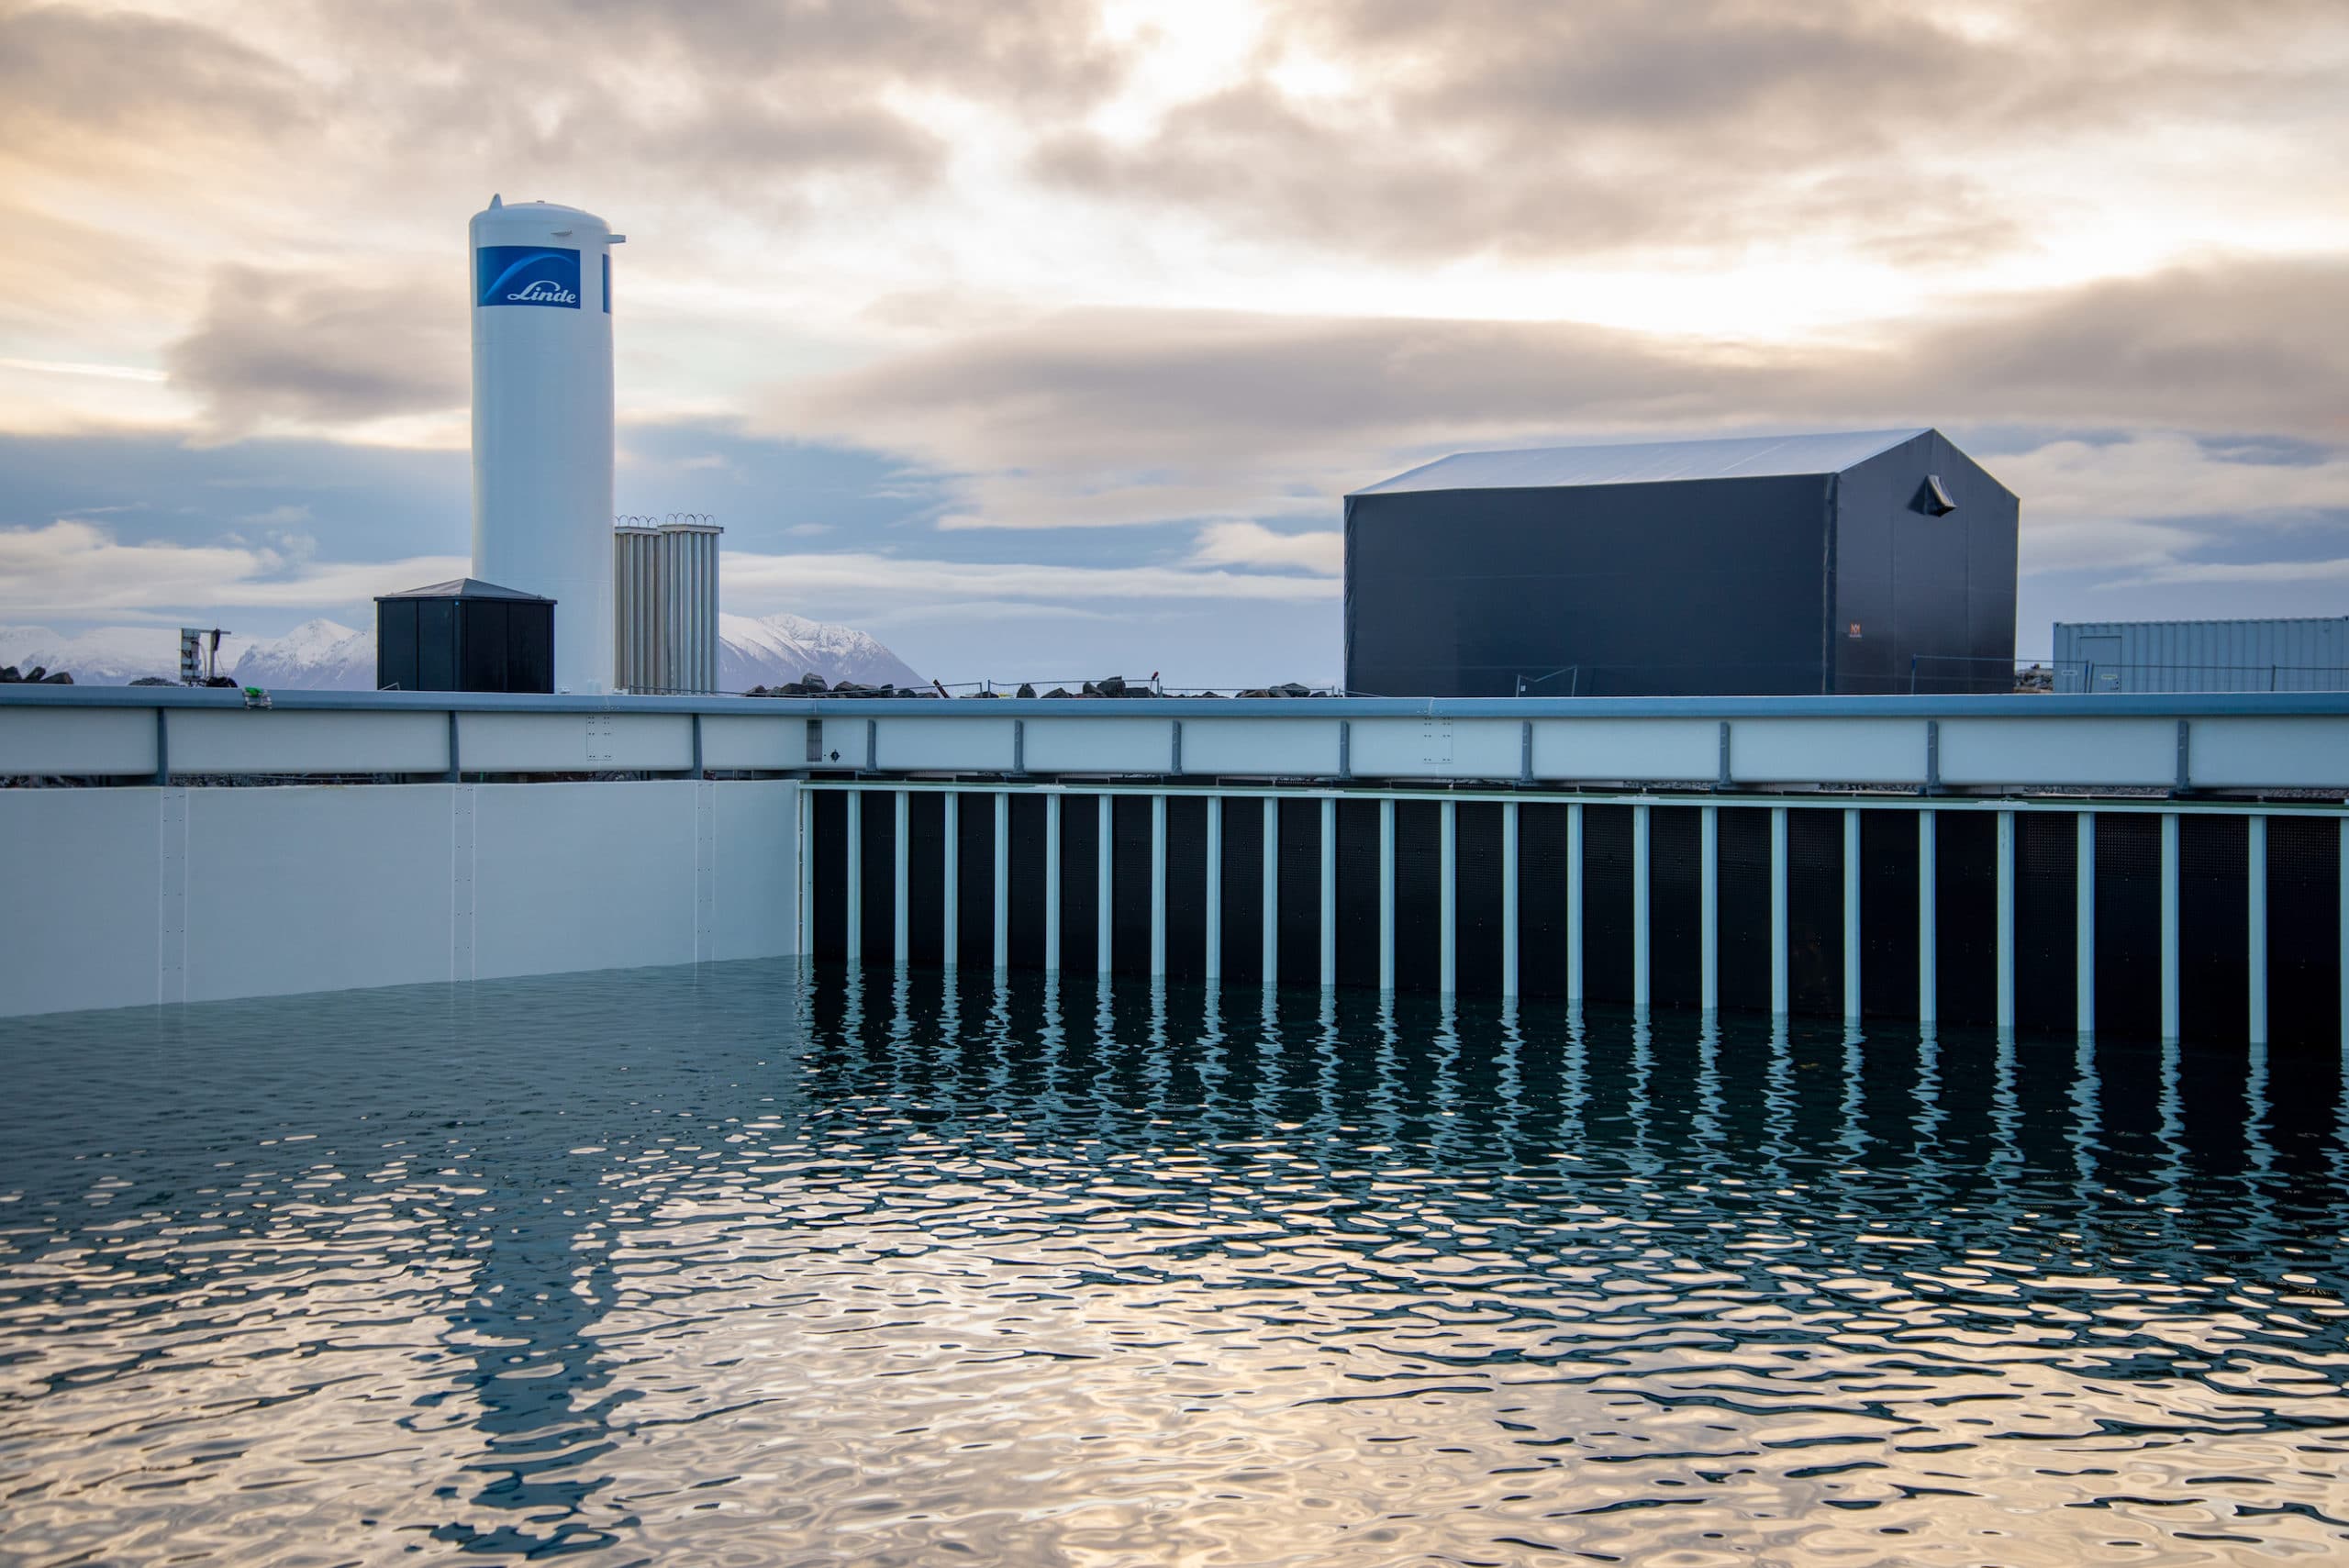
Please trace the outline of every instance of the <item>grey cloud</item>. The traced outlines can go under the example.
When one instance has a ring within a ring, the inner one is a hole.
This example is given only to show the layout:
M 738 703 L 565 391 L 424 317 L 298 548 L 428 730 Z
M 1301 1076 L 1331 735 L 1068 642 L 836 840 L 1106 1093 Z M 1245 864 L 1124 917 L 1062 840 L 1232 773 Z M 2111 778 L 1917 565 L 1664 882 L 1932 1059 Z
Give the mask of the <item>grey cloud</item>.
M 1185 204 L 1242 230 L 1423 259 L 1474 252 L 1552 256 L 1657 245 L 1721 250 L 1831 227 L 1863 232 L 1876 249 L 1938 259 L 2019 243 L 2024 226 L 1998 192 L 1964 172 L 1979 150 L 2026 148 L 2151 122 L 2342 128 L 2349 118 L 2336 91 L 2343 47 L 2338 14 L 2312 6 L 1998 6 L 1992 19 L 1875 0 L 1695 0 L 1664 7 L 1631 0 L 1459 0 L 1442 6 L 1303 0 L 1283 11 L 1252 79 L 1176 108 L 1139 145 L 1077 128 L 1043 139 L 1035 161 L 1047 179 L 1112 198 Z M 1277 68 L 1296 56 L 1339 61 L 1359 79 L 1353 93 L 1307 100 L 1283 88 Z
M 433 292 L 421 283 L 373 284 L 233 266 L 215 272 L 200 321 L 165 356 L 172 380 L 201 400 L 206 423 L 217 436 L 238 436 L 273 423 L 336 424 L 460 407 L 467 396 L 465 318 L 459 297 L 444 311 L 417 310 L 417 300 Z
M 1688 343 L 1576 324 L 1291 318 L 1152 312 L 1076 314 L 910 355 L 794 391 L 772 411 L 788 428 L 909 452 L 961 473 L 983 521 L 1022 526 L 1296 513 L 1298 487 L 1323 493 L 1379 476 L 1382 465 L 1438 446 L 1700 428 L 2038 421 L 2049 424 L 2293 434 L 2326 443 L 2349 440 L 2349 260 L 2242 263 L 1991 302 L 1848 347 Z
M 0 6 L 0 153 L 68 167 L 102 157 L 113 168 L 116 151 L 124 141 L 166 139 L 207 142 L 291 128 L 308 117 L 301 83 L 293 69 L 218 31 L 174 19 L 121 12 L 91 12 L 58 6 Z

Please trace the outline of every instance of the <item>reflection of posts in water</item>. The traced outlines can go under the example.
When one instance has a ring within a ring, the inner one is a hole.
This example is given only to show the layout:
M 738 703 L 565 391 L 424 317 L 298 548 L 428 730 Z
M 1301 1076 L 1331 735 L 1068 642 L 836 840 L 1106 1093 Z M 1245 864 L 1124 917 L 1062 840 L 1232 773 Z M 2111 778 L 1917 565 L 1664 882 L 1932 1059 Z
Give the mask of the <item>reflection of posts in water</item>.
M 2099 1187 L 2097 1170 L 2099 1082 L 2092 1037 L 2083 1032 L 2076 1044 L 2071 1101 L 2073 1114 L 2070 1141 L 2073 1153 L 2076 1197 L 2084 1204 L 2093 1198 Z
M 1998 1031 L 1995 1052 L 1991 1118 L 1994 1138 L 1992 1156 L 1987 1166 L 1994 1185 L 2002 1185 L 2021 1179 L 2026 1165 L 2021 1141 L 2023 1121 L 2016 1075 L 2016 1047 L 2011 1029 Z
M 2164 1205 L 2174 1207 L 2182 1203 L 2188 1173 L 2188 1152 L 2185 1142 L 2180 1079 L 2181 1062 L 2179 1043 L 2174 1039 L 2164 1041 L 2160 1049 L 2160 1076 L 2158 1136 L 2165 1151 L 2159 1173 Z
M 1863 1125 L 1864 1036 L 1856 1025 L 1847 1021 L 1842 1039 L 1842 1090 L 1839 1104 L 1840 1147 L 1849 1163 L 1860 1159 L 1867 1141 Z

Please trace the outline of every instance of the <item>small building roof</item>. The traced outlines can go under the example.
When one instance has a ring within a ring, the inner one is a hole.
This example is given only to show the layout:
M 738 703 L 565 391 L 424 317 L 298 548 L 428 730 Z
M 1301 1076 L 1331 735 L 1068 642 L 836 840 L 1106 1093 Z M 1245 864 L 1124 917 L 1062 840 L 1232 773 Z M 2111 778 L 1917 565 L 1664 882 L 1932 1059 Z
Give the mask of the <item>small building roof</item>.
M 1752 477 L 1821 475 L 1842 472 L 1931 431 L 1921 427 L 1898 429 L 1596 445 L 1456 453 L 1352 493 L 1361 495 L 1471 489 L 1525 489 Z
M 377 600 L 414 598 L 475 598 L 553 603 L 551 599 L 467 577 L 376 596 Z

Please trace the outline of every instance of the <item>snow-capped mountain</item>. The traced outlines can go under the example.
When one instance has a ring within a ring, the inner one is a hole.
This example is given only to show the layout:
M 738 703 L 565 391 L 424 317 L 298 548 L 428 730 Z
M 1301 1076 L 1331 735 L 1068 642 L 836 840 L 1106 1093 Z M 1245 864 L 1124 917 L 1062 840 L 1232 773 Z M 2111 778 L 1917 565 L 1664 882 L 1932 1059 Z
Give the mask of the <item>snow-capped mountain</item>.
M 233 669 L 222 666 L 242 684 L 287 689 L 373 690 L 376 683 L 376 660 L 373 631 L 359 631 L 324 617 L 304 623 L 282 638 L 249 642 L 240 651 Z
M 844 680 L 865 684 L 918 685 L 921 678 L 883 644 L 866 633 L 836 624 L 818 622 L 785 612 L 759 619 L 723 613 L 719 614 L 719 684 L 722 691 L 736 692 L 796 681 L 811 673 L 834 684 Z
M 811 672 L 831 684 L 845 680 L 868 684 L 918 685 L 919 677 L 878 640 L 852 628 L 784 613 L 762 618 L 719 615 L 719 690 L 731 693 L 798 680 Z M 317 617 L 276 639 L 222 638 L 218 671 L 244 684 L 276 689 L 372 690 L 377 673 L 373 633 Z M 143 676 L 177 677 L 177 629 L 153 627 L 104 627 L 68 636 L 42 627 L 0 627 L 0 663 L 69 671 L 80 684 L 124 684 Z
M 79 684 L 123 684 L 147 674 L 177 679 L 177 630 L 150 627 L 102 627 L 74 634 L 61 634 L 43 626 L 0 627 L 0 664 L 12 665 L 28 673 L 33 666 L 71 673 Z M 234 657 L 232 639 L 223 639 L 221 667 L 225 673 Z

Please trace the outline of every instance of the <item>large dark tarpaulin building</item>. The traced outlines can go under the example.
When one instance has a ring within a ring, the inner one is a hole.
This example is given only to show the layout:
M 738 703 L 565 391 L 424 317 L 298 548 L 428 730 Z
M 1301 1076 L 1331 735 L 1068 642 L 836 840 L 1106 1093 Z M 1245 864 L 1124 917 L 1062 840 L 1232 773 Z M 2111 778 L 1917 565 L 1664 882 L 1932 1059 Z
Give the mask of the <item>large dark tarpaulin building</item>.
M 1345 497 L 1345 685 L 1358 694 L 1419 696 L 1755 695 L 2000 692 L 2012 689 L 2019 500 L 1935 429 L 1909 429 L 1453 454 Z

